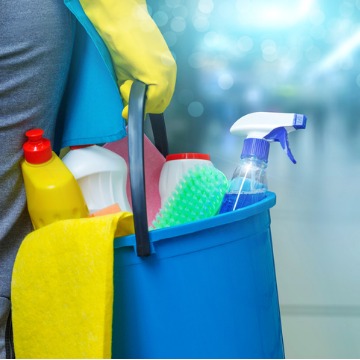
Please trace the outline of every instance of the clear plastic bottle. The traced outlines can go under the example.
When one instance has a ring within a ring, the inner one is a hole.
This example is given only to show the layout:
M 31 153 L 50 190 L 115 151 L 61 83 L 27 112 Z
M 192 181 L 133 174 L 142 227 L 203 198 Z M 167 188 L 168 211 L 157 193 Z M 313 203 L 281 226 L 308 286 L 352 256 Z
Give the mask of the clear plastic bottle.
M 267 190 L 267 182 L 266 171 L 267 167 L 270 142 L 278 142 L 282 147 L 291 161 L 296 163 L 289 146 L 288 133 L 301 129 L 305 129 L 307 119 L 305 115 L 293 113 L 284 113 L 256 112 L 244 116 L 235 122 L 231 128 L 230 132 L 237 135 L 246 135 L 244 142 L 240 163 L 236 169 L 230 183 L 229 189 L 224 198 L 219 213 L 223 213 L 235 210 L 255 203 L 265 198 Z
M 269 153 L 269 144 L 266 140 L 256 139 L 245 139 L 240 162 L 235 170 L 229 186 L 229 190 L 224 197 L 219 213 L 223 213 L 235 210 L 255 203 L 265 198 L 267 189 L 267 178 L 266 174 L 268 153 Z
M 27 200 L 27 205 L 34 229 L 36 229 L 59 220 L 88 217 L 88 210 L 80 188 L 75 178 L 59 158 L 52 150 L 50 141 L 42 136 L 44 132 L 42 129 L 33 129 L 26 132 L 28 141 L 23 144 L 24 156 L 25 158 L 21 164 Z

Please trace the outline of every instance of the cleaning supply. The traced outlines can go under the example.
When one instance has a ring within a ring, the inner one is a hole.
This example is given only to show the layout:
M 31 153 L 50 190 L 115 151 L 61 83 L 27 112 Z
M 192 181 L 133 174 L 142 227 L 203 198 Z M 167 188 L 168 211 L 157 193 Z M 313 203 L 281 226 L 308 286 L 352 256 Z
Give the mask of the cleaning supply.
M 80 218 L 88 216 L 88 210 L 80 188 L 70 171 L 53 151 L 49 140 L 43 137 L 44 131 L 41 129 L 33 129 L 26 132 L 28 140 L 23 144 L 24 158 L 21 164 L 27 200 L 27 206 L 34 228 L 37 229 L 58 220 Z
M 151 224 L 161 207 L 161 201 L 159 191 L 159 179 L 162 168 L 165 162 L 165 158 L 148 137 L 144 134 L 143 139 L 144 143 L 144 164 L 145 182 L 146 210 L 148 224 Z M 121 156 L 125 161 L 129 168 L 129 160 L 128 145 L 129 147 L 128 137 L 126 137 L 117 141 L 108 143 L 104 145 L 104 148 L 108 149 Z M 132 204 L 132 200 L 130 186 L 130 177 L 128 171 L 128 176 L 126 190 L 130 204 Z
M 202 219 L 208 218 L 217 214 L 223 198 L 228 187 L 228 181 L 225 175 L 219 170 L 213 166 L 201 165 L 197 165 L 186 173 L 164 205 L 160 210 L 153 223 L 150 229 L 156 229 L 183 224 Z
M 166 156 L 166 161 L 163 166 L 161 172 L 159 182 L 159 191 L 161 199 L 161 206 L 164 206 L 168 198 L 173 192 L 175 190 L 176 186 L 185 174 L 192 168 L 197 165 L 204 165 L 213 166 L 213 165 L 210 159 L 210 155 L 206 154 L 198 153 L 179 153 L 177 154 L 171 154 Z
M 119 208 L 118 204 L 113 204 L 98 211 L 94 212 L 89 215 L 90 217 L 101 216 L 107 215 L 109 214 L 113 214 L 121 211 L 120 206 Z
M 70 147 L 70 151 L 64 156 L 62 160 L 72 173 L 78 182 L 87 203 L 90 213 L 92 213 L 117 203 L 122 211 L 132 212 L 126 193 L 126 186 L 128 169 L 125 160 L 119 155 L 109 150 L 97 145 L 84 146 L 74 146 Z
M 113 281 L 114 237 L 134 234 L 133 215 L 127 211 L 114 214 L 80 219 L 62 220 L 32 232 L 22 242 L 15 261 L 12 279 L 12 312 L 14 343 L 17 358 L 37 359 L 48 358 L 52 359 L 101 358 L 111 358 L 113 295 Z
M 300 129 L 305 129 L 307 117 L 301 114 L 287 113 L 263 112 L 256 112 L 244 116 L 235 122 L 231 128 L 230 132 L 237 135 L 246 135 L 239 165 L 235 170 L 228 190 L 223 200 L 219 213 L 223 213 L 235 210 L 255 203 L 261 200 L 266 196 L 267 186 L 267 182 L 266 171 L 267 167 L 270 142 L 275 141 L 279 142 L 286 153 L 292 162 L 296 162 L 289 148 L 288 133 Z

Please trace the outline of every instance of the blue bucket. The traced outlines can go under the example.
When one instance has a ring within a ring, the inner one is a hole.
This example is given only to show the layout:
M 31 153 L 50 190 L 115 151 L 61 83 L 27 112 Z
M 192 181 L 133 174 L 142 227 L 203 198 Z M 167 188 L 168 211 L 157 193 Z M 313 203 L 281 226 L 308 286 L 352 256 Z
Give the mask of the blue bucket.
M 204 220 L 180 226 L 150 232 L 152 254 L 148 257 L 137 257 L 135 250 L 135 235 L 115 239 L 113 339 L 112 349 L 114 358 L 284 358 L 284 351 L 271 236 L 269 210 L 275 203 L 275 195 L 269 192 L 267 198 L 252 206 Z
M 114 262 L 114 299 L 112 353 L 113 358 L 284 358 L 283 341 L 270 226 L 270 208 L 276 204 L 275 193 L 268 192 L 264 200 L 248 207 L 203 220 L 169 228 L 148 231 L 144 177 L 143 126 L 146 86 L 136 81 L 132 86 L 129 103 L 129 164 L 132 202 L 134 215 L 135 235 L 115 239 Z M 167 141 L 163 118 L 155 117 L 152 122 L 155 144 L 164 155 L 167 151 Z

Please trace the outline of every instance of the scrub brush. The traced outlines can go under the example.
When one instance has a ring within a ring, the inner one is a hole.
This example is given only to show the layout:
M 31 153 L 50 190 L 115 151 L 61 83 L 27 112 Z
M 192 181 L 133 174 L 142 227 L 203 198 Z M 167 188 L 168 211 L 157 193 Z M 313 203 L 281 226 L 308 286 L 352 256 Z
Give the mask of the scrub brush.
M 188 171 L 180 181 L 171 195 L 166 202 L 164 206 L 160 209 L 153 222 L 149 230 L 173 226 L 211 217 L 217 214 L 229 184 L 225 175 L 213 166 L 198 165 Z

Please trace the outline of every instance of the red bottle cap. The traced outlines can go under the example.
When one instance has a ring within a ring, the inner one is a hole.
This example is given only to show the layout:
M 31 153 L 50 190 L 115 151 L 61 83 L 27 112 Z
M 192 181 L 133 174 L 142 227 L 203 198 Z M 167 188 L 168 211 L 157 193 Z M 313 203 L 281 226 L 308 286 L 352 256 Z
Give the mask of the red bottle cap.
M 196 153 L 179 153 L 177 154 L 171 154 L 166 156 L 166 161 L 178 160 L 191 159 L 209 160 L 210 162 L 210 157 L 208 154 Z
M 51 159 L 52 155 L 52 149 L 51 144 L 49 140 L 43 137 L 44 130 L 40 129 L 34 129 L 27 131 L 25 135 L 28 139 L 23 145 L 24 156 L 26 161 L 32 164 L 40 164 L 45 162 Z

